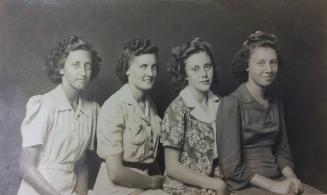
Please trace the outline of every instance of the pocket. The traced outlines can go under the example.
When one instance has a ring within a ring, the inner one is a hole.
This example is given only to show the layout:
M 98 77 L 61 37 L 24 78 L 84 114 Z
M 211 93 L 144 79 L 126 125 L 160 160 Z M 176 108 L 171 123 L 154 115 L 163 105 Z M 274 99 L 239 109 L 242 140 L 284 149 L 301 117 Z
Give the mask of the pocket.
M 142 123 L 133 122 L 129 122 L 128 124 L 127 122 L 126 128 L 124 134 L 125 134 L 124 138 L 125 138 L 127 142 L 132 143 L 130 144 L 140 145 L 144 143 L 146 139 L 146 135 L 144 127 Z

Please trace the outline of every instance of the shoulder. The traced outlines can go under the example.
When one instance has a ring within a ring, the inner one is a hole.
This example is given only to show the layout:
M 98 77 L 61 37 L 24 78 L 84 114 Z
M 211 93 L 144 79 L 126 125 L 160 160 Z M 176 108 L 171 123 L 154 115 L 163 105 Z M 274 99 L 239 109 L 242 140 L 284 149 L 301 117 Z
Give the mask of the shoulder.
M 96 112 L 98 111 L 100 107 L 98 103 L 94 101 L 87 100 L 83 98 L 82 99 L 83 107 L 87 110 L 91 111 L 92 112 Z
M 182 97 L 181 96 L 177 96 L 168 106 L 166 112 L 170 112 L 174 111 L 176 112 L 185 113 L 187 111 L 187 107 Z

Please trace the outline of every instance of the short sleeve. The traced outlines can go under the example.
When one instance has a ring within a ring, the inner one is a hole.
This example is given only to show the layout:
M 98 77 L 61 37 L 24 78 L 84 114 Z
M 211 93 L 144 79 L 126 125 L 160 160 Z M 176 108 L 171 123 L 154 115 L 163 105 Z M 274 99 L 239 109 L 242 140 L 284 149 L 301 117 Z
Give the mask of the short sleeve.
M 120 107 L 121 106 L 119 100 L 115 98 L 109 98 L 104 104 L 101 109 L 99 114 L 97 128 L 97 142 L 98 140 L 97 152 L 100 157 L 104 159 L 111 155 L 118 154 L 123 152 L 123 132 L 125 125 L 122 110 Z
M 95 138 L 97 127 L 97 122 L 100 108 L 98 104 L 96 102 L 92 102 L 92 131 L 91 136 L 88 147 L 88 150 L 94 150 L 95 148 Z
M 22 147 L 27 147 L 44 144 L 46 137 L 49 121 L 50 109 L 48 108 L 50 107 L 45 104 L 44 99 L 42 95 L 38 95 L 30 98 L 27 103 L 26 108 L 26 114 L 21 126 L 22 142 Z
M 184 141 L 185 121 L 185 114 L 186 112 L 184 108 L 183 110 L 183 102 L 179 99 L 175 99 L 169 106 L 165 112 L 164 117 L 162 122 L 161 141 L 164 147 L 171 147 L 179 149 L 182 148 L 182 145 Z

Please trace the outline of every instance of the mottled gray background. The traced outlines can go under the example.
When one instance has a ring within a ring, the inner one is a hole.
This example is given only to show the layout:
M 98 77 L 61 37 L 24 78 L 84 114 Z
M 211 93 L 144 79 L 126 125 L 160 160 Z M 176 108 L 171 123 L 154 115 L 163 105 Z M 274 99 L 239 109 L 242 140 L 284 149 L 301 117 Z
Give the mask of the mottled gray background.
M 165 0 L 84 0 L 1 0 L 0 5 L 0 147 L 0 195 L 10 195 L 16 193 L 20 180 L 18 173 L 18 158 L 21 144 L 20 125 L 25 113 L 25 104 L 30 96 L 47 92 L 54 87 L 45 74 L 43 66 L 45 57 L 58 40 L 69 34 L 79 34 L 92 41 L 103 59 L 102 69 L 98 77 L 87 89 L 87 97 L 95 100 L 101 105 L 107 97 L 121 86 L 114 73 L 114 67 L 123 45 L 131 38 L 142 37 L 151 39 L 160 47 L 160 68 L 159 79 L 153 92 L 153 97 L 158 106 L 161 115 L 168 104 L 175 96 L 169 83 L 165 67 L 170 48 L 196 36 L 200 36 L 212 44 L 216 62 L 222 66 L 222 80 L 215 84 L 215 91 L 221 95 L 226 95 L 237 87 L 237 82 L 233 79 L 228 64 L 233 56 L 247 36 L 257 30 L 272 32 L 278 35 L 285 58 L 286 64 L 281 70 L 277 90 L 284 100 L 289 138 L 296 165 L 296 173 L 305 182 L 327 191 L 327 133 L 326 129 L 327 113 L 327 59 L 327 1 L 311 0 L 289 1 L 284 0 L 256 1 L 214 1 L 204 0 L 200 2 L 188 0 L 171 1 Z M 95 161 L 90 170 L 97 170 Z

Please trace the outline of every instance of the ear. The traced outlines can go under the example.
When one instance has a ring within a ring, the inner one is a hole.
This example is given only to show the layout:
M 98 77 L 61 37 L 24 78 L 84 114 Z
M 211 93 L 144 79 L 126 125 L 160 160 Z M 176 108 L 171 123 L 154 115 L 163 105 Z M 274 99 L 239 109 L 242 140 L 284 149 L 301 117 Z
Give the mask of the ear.
M 126 71 L 126 75 L 129 76 L 130 75 L 129 71 Z
M 60 69 L 59 73 L 61 74 L 59 75 L 64 75 L 64 69 Z

